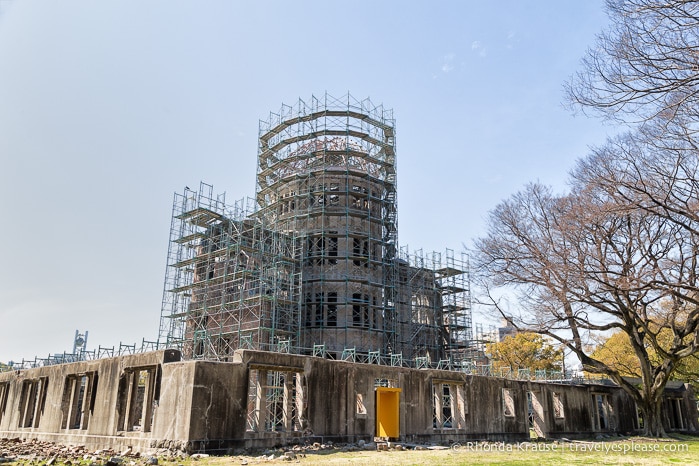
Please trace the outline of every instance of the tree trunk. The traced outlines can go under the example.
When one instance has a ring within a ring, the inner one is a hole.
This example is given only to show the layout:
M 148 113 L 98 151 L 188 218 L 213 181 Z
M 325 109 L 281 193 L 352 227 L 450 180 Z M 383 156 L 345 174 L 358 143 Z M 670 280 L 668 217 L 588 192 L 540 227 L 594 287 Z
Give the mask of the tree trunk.
M 645 398 L 641 408 L 643 415 L 643 436 L 660 438 L 661 437 L 667 437 L 662 421 L 662 392 L 647 393 L 647 398 Z

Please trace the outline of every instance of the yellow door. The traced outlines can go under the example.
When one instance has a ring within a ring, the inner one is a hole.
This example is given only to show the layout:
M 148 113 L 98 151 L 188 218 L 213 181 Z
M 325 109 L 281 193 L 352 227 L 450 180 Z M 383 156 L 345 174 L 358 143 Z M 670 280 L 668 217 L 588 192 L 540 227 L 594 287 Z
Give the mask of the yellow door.
M 401 388 L 376 387 L 376 437 L 398 438 L 400 429 L 399 420 L 400 398 Z

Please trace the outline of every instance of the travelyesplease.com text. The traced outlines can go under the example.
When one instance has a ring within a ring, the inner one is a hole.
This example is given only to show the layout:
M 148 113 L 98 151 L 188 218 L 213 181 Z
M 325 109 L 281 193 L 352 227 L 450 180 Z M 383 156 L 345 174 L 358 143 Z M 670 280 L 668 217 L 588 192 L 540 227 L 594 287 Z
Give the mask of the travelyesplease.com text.
M 469 442 L 452 444 L 452 449 L 456 451 L 473 452 L 555 452 L 568 451 L 584 453 L 590 452 L 610 454 L 614 453 L 624 454 L 646 452 L 685 452 L 689 450 L 689 444 L 667 442 L 651 443 L 637 443 L 632 441 L 611 443 L 601 442 L 581 442 L 561 443 L 535 442 L 509 443 Z

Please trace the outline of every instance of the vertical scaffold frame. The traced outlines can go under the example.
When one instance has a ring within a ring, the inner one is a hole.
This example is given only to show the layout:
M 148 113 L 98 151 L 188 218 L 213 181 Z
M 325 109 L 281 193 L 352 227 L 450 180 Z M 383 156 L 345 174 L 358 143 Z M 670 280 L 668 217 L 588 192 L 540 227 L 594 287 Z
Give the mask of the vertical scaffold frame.
M 256 195 L 227 206 L 224 194 L 214 195 L 212 186 L 201 182 L 198 192 L 188 188 L 175 195 L 162 306 L 159 343 L 182 349 L 184 357 L 228 360 L 235 349 L 259 349 L 373 363 L 385 361 L 402 365 L 459 367 L 478 351 L 473 345 L 468 257 L 453 251 L 425 253 L 397 247 L 397 174 L 394 112 L 348 94 L 337 99 L 327 94 L 284 106 L 259 125 Z
M 186 357 L 227 360 L 235 349 L 246 347 L 275 351 L 280 344 L 299 344 L 299 299 L 300 293 L 299 244 L 292 232 L 281 232 L 270 229 L 256 213 L 254 200 L 244 198 L 231 206 L 225 205 L 225 195 L 213 196 L 213 186 L 201 183 L 199 192 L 186 188 L 184 193 L 175 195 L 161 317 L 160 340 L 168 346 L 180 348 Z
M 358 100 L 348 94 L 338 99 L 326 94 L 306 101 L 300 100 L 294 105 L 283 105 L 278 113 L 271 113 L 268 120 L 260 122 L 256 199 L 260 213 L 271 226 L 296 232 L 302 243 L 302 270 L 301 339 L 306 349 L 315 344 L 325 343 L 329 357 L 340 358 L 345 348 L 354 348 L 359 353 L 367 354 L 371 351 L 392 352 L 396 345 L 395 277 L 397 232 L 395 125 L 392 111 L 373 104 L 369 99 Z

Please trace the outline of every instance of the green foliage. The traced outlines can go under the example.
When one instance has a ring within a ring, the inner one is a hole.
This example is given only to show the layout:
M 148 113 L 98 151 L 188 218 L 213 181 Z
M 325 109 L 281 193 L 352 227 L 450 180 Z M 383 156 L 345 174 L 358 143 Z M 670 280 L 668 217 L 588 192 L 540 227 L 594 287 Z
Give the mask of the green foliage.
M 509 368 L 516 371 L 520 369 L 539 370 L 560 370 L 563 357 L 562 350 L 555 347 L 541 335 L 529 332 L 521 332 L 511 336 L 507 336 L 500 342 L 488 344 L 486 348 L 486 352 L 491 361 L 492 367 L 496 370 Z

